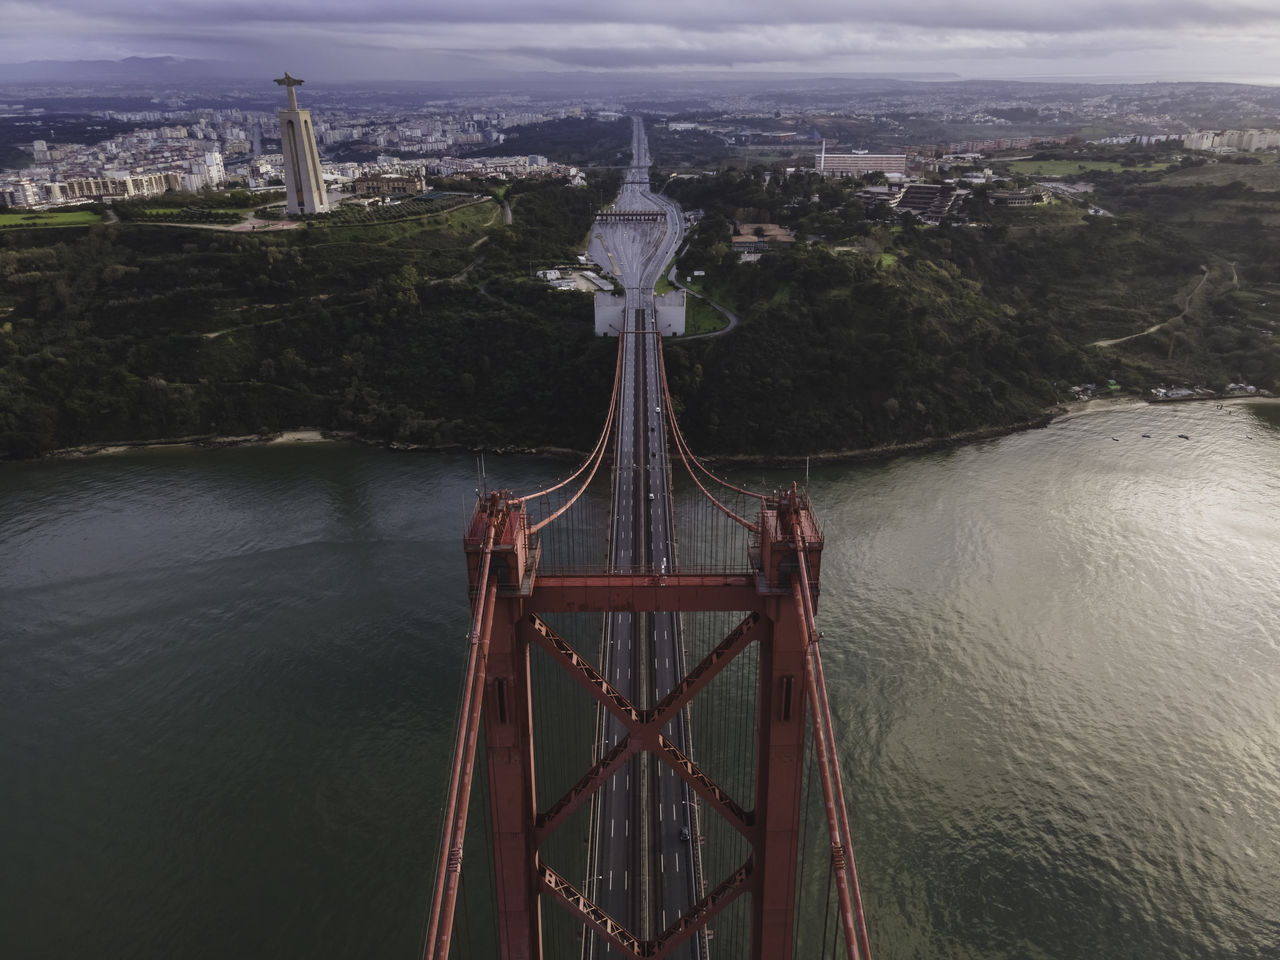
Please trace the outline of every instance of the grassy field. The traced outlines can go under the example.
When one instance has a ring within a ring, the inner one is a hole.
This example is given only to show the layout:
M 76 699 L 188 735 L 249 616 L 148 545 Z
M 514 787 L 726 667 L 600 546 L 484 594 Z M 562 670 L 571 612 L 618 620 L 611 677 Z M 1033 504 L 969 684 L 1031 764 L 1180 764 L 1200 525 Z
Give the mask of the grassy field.
M 0 227 L 48 227 L 81 226 L 87 224 L 95 224 L 103 221 L 101 215 L 87 211 L 58 212 L 54 211 L 41 211 L 30 213 L 12 213 L 0 214 Z
M 670 271 L 671 263 L 668 263 L 664 268 L 655 285 L 655 293 L 658 295 L 663 295 L 676 289 L 667 278 Z
M 1072 228 L 1080 226 L 1084 221 L 1085 211 L 1074 203 L 1063 200 L 1055 196 L 1051 196 L 1048 202 L 1027 207 L 1005 208 L 992 208 L 990 212 L 992 223 L 1006 225 L 1013 234 L 1033 229 L 1052 228 Z
M 718 331 L 728 326 L 728 319 L 703 297 L 716 295 L 708 294 L 696 281 L 683 284 L 687 291 L 686 296 L 686 335 L 691 335 Z M 731 304 L 725 304 L 730 310 L 734 309 Z M 694 292 L 703 295 L 695 297 Z
M 705 300 L 688 295 L 686 299 L 686 328 L 685 335 L 703 334 L 721 330 L 728 326 L 728 319 Z
M 1238 164 L 1226 162 L 1214 163 L 1172 171 L 1158 181 L 1161 186 L 1222 186 L 1235 181 L 1240 181 L 1256 190 L 1270 191 L 1280 189 L 1280 163 L 1275 155 L 1259 155 L 1263 162 L 1259 164 Z
M 1171 164 L 1165 163 L 1152 163 L 1129 167 L 1124 167 L 1119 162 L 1105 161 L 1073 160 L 1024 160 L 1008 162 L 1007 166 L 1012 174 L 1027 176 L 1065 176 L 1095 171 L 1118 172 L 1123 170 L 1146 171 L 1167 169 Z
M 409 263 L 424 277 L 439 279 L 454 275 L 483 251 L 483 246 L 473 251 L 472 246 L 485 236 L 497 209 L 493 203 L 473 205 L 432 215 L 379 224 L 326 224 L 308 247 L 309 255 L 335 269 L 357 269 L 376 272 L 389 263 Z

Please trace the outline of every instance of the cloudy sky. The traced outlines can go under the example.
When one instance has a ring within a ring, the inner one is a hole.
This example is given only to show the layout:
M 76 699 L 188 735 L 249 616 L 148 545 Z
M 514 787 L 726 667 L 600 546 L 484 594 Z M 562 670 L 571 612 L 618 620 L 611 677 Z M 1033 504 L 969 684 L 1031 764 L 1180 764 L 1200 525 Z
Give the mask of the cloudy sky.
M 702 69 L 753 72 L 953 72 L 966 77 L 1114 77 L 1239 80 L 1280 84 L 1280 0 L 774 0 L 604 0 L 255 0 L 0 0 L 0 63 L 41 59 L 104 59 L 164 55 L 268 64 L 319 80 L 471 78 L 501 72 L 641 69 L 663 71 Z

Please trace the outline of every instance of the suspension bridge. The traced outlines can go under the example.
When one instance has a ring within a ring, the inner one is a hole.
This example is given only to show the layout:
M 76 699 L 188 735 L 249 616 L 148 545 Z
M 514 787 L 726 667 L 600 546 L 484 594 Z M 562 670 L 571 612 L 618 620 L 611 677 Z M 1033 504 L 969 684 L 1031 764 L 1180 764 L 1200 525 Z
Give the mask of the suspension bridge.
M 566 479 L 532 494 L 482 490 L 464 538 L 472 613 L 433 895 L 425 925 L 424 958 L 466 957 L 466 874 L 478 857 L 486 863 L 485 907 L 503 960 L 533 960 L 549 956 L 667 958 L 835 956 L 871 960 L 816 622 L 823 538 L 803 489 L 757 493 L 719 478 L 695 457 L 682 436 L 667 382 L 654 308 L 654 283 L 683 238 L 679 207 L 649 190 L 647 139 L 640 119 L 633 119 L 633 160 L 613 209 L 597 216 L 588 249 L 623 283 L 625 305 L 612 396 L 596 447 Z M 464 862 L 464 845 L 472 819 L 478 823 Z

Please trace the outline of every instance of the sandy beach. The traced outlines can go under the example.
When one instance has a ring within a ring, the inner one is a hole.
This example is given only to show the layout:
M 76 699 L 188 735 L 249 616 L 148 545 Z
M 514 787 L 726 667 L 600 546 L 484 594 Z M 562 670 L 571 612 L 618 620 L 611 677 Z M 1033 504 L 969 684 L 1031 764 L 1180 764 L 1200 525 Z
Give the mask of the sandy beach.
M 756 455 L 711 455 L 699 458 L 708 463 L 790 466 L 809 461 L 814 464 L 869 461 L 890 458 L 993 439 L 1016 432 L 1044 427 L 1056 420 L 1096 414 L 1152 402 L 1142 397 L 1123 395 L 1070 401 L 1048 409 L 1041 417 L 1019 423 L 995 426 L 877 447 L 819 452 L 809 456 L 768 457 Z M 300 427 L 275 434 L 234 436 L 200 435 L 146 441 L 87 444 L 50 451 L 43 458 L 76 458 L 114 454 L 154 447 L 193 446 L 214 447 L 354 441 L 388 446 L 392 449 L 407 451 L 431 451 L 436 449 L 423 444 L 400 443 L 384 444 L 380 441 L 364 440 L 352 431 L 328 431 L 317 428 Z M 1174 401 L 1160 401 L 1157 405 L 1167 403 L 1280 404 L 1280 397 L 1239 396 L 1226 398 L 1192 398 Z M 586 456 L 584 452 L 549 446 L 533 448 L 515 448 L 485 451 L 495 453 L 512 453 L 569 458 Z M 446 449 L 455 452 L 466 448 L 454 443 Z
M 356 436 L 350 432 L 326 431 L 316 428 L 298 428 L 268 435 L 253 434 L 237 436 L 199 435 L 130 442 L 116 442 L 97 444 L 86 444 L 49 451 L 41 459 L 68 459 L 116 454 L 150 448 L 186 446 L 191 447 L 234 447 L 251 445 L 290 444 L 349 441 Z

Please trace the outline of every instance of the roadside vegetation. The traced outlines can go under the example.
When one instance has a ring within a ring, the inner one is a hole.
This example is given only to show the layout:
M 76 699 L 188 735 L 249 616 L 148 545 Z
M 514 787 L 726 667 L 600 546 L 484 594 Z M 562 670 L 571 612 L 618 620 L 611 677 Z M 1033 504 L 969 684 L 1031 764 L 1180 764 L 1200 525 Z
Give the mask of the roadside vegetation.
M 690 295 L 686 296 L 686 335 L 695 335 L 718 332 L 727 328 L 729 322 L 727 317 L 704 299 Z

